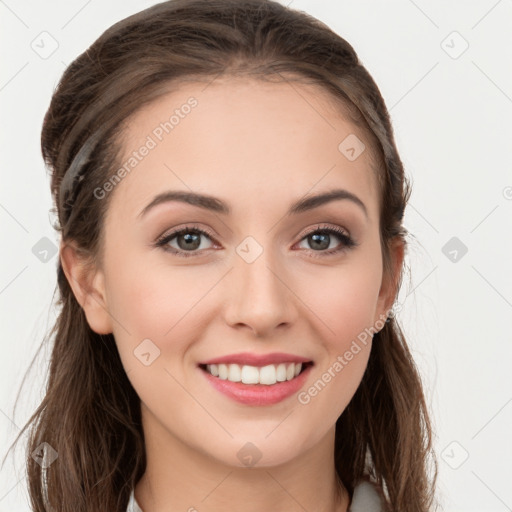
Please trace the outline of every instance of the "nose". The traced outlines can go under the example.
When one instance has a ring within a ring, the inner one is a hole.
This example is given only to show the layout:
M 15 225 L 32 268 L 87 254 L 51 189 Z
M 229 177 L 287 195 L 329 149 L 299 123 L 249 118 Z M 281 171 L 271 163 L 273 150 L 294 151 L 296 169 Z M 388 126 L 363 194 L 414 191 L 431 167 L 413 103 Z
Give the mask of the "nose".
M 237 255 L 234 259 L 234 267 L 226 284 L 226 291 L 227 297 L 225 315 L 226 322 L 233 328 L 251 330 L 258 337 L 272 338 L 274 329 L 284 329 L 291 326 L 297 317 L 296 297 L 293 291 L 293 281 L 278 260 L 273 257 L 270 250 L 264 250 L 256 260 L 250 263 Z

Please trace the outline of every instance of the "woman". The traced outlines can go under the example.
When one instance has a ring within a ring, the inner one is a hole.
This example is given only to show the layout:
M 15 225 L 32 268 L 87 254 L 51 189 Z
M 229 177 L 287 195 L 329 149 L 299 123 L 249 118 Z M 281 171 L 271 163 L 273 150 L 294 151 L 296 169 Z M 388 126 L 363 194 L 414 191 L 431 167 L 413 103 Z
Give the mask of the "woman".
M 216 510 L 429 511 L 435 477 L 430 474 L 431 430 L 420 379 L 392 309 L 401 281 L 406 235 L 402 220 L 409 193 L 388 113 L 377 86 L 347 42 L 314 18 L 268 0 L 174 0 L 153 6 L 114 25 L 68 67 L 54 95 L 43 125 L 42 152 L 52 174 L 51 189 L 57 209 L 61 243 L 58 275 L 61 311 L 52 333 L 55 339 L 46 396 L 25 427 L 32 426 L 27 470 L 32 507 L 37 511 Z

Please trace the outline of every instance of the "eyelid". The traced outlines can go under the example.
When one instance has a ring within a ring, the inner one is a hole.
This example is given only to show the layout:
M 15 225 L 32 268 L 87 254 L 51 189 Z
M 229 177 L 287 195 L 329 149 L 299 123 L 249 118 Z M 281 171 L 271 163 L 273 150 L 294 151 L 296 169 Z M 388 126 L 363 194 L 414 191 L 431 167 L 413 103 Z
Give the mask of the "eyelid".
M 177 227 L 170 230 L 167 230 L 162 234 L 158 236 L 155 242 L 157 242 L 167 238 L 170 236 L 175 236 L 180 233 L 184 231 L 198 231 L 203 233 L 207 235 L 214 240 L 217 235 L 213 231 L 208 228 L 198 226 L 193 223 L 188 223 L 182 227 Z
M 351 237 L 349 230 L 341 226 L 328 224 L 324 223 L 319 223 L 310 228 L 307 228 L 302 234 L 300 240 L 312 233 L 319 231 L 328 231 L 333 230 L 342 233 L 348 237 Z

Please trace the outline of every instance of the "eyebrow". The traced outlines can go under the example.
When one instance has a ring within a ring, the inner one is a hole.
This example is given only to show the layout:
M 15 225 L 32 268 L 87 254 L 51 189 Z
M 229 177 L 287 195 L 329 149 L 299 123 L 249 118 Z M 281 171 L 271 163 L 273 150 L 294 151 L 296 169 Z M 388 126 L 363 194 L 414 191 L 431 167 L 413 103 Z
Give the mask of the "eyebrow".
M 232 212 L 228 204 L 218 198 L 208 195 L 184 191 L 173 191 L 169 190 L 159 194 L 147 205 L 143 209 L 138 215 L 139 219 L 143 217 L 153 208 L 163 203 L 175 201 L 185 203 L 218 213 L 228 215 Z M 292 204 L 287 213 L 288 216 L 305 212 L 336 200 L 348 200 L 359 206 L 363 211 L 366 217 L 368 216 L 367 208 L 361 199 L 354 194 L 344 189 L 336 189 L 329 191 L 304 197 Z

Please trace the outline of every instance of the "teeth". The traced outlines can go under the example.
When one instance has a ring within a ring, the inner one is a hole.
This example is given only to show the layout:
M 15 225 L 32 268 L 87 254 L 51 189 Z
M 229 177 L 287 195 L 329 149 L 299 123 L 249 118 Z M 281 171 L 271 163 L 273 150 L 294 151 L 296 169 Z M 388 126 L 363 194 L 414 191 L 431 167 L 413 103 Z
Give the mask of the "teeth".
M 268 365 L 259 369 L 259 384 L 271 385 L 276 383 L 276 367 L 273 365 Z
M 272 364 L 262 367 L 258 367 L 247 365 L 241 366 L 237 364 L 218 364 L 206 365 L 207 371 L 212 375 L 221 379 L 233 382 L 241 382 L 245 384 L 256 384 L 271 385 L 293 379 L 294 377 L 298 376 L 302 368 L 302 363 L 281 363 L 277 365 Z
M 230 364 L 229 367 L 228 376 L 228 380 L 232 381 L 233 382 L 240 382 L 242 379 L 241 373 L 240 366 L 236 364 Z
M 228 369 L 227 365 L 223 364 L 219 364 L 218 366 L 219 378 L 225 380 L 228 378 Z
M 276 373 L 276 379 L 278 382 L 282 382 L 286 380 L 287 376 L 286 366 L 283 362 L 277 366 Z
M 242 380 L 243 384 L 258 384 L 259 382 L 259 369 L 256 367 L 244 365 L 241 370 Z

